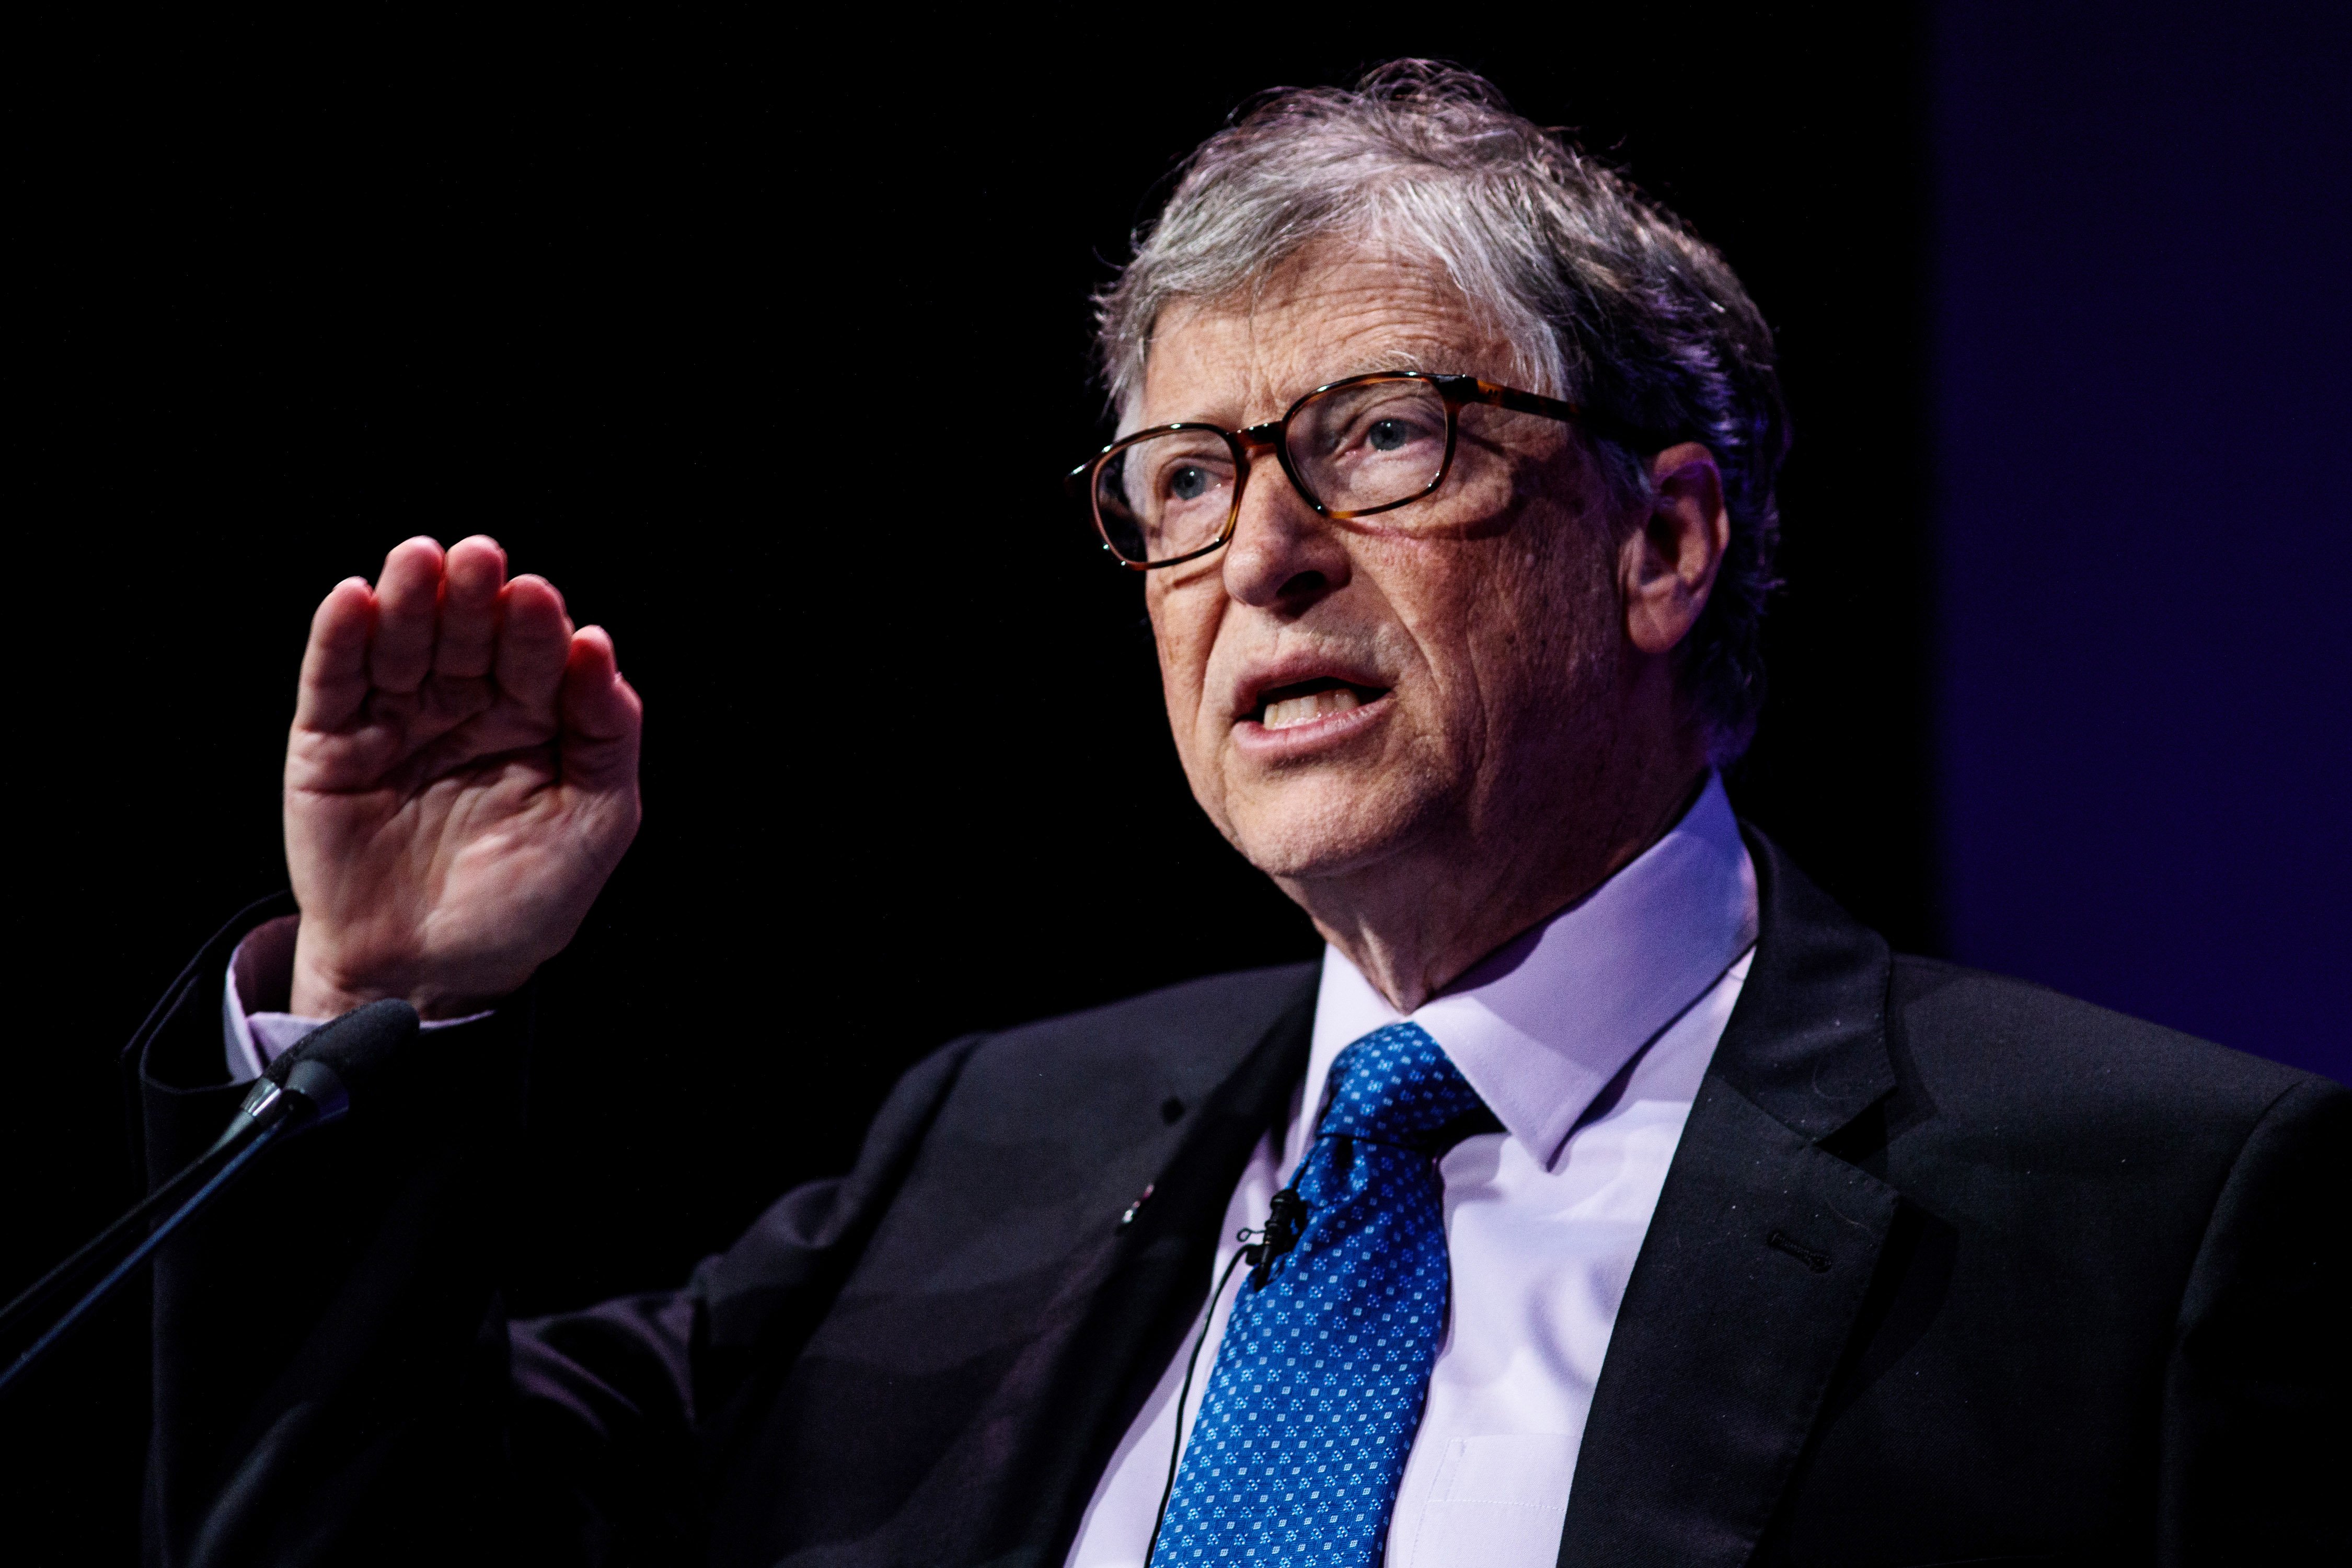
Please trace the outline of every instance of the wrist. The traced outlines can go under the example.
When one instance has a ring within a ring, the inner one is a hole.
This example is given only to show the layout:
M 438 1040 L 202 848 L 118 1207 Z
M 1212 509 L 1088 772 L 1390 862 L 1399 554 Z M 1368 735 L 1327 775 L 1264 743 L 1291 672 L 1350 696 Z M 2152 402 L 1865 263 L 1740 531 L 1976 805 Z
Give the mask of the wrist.
M 494 1008 L 505 994 L 478 994 L 471 989 L 435 984 L 431 978 L 399 965 L 346 966 L 339 963 L 325 943 L 312 941 L 307 921 L 297 935 L 287 1010 L 304 1018 L 331 1019 L 376 1001 L 391 998 L 407 1002 L 425 1022 L 465 1017 Z

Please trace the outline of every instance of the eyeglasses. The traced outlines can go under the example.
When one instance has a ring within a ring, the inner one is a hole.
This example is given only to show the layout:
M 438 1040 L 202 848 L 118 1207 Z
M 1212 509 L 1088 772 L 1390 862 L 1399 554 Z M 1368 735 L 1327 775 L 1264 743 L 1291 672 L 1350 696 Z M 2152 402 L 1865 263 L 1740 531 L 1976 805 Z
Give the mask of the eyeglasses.
M 1298 494 L 1322 517 L 1344 521 L 1388 511 L 1426 496 L 1442 485 L 1454 459 L 1460 408 L 1473 403 L 1583 425 L 1596 434 L 1647 451 L 1643 435 L 1566 402 L 1459 374 L 1384 372 L 1350 377 L 1310 391 L 1277 420 L 1234 431 L 1202 422 L 1155 426 L 1115 440 L 1068 476 L 1069 489 L 1087 508 L 1107 550 L 1130 570 L 1152 570 L 1195 559 L 1226 544 L 1233 536 L 1253 458 L 1272 452 Z

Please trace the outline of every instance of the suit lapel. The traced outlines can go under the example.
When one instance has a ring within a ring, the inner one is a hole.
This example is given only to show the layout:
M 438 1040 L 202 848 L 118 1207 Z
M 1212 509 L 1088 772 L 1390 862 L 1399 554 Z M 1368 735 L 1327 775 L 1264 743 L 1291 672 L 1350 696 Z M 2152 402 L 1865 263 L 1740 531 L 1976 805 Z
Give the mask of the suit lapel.
M 1057 1563 L 1069 1552 L 1092 1491 L 1125 1434 L 1194 1324 L 1208 1289 L 1216 1246 L 1234 1188 L 1261 1137 L 1282 1123 L 1306 1065 L 1318 985 L 1310 974 L 1236 1068 L 1206 1092 L 1192 1131 L 1171 1153 L 1130 1221 L 1104 1235 L 1072 1268 L 1069 1283 L 1045 1316 L 1048 1329 L 1026 1348 L 1004 1386 L 1051 1389 L 1044 1397 L 1020 1402 L 1058 1428 L 1066 1465 L 1036 1489 L 1000 1493 L 997 1532 L 1009 1537 L 1047 1523 L 1040 1563 Z
M 1580 1447 L 1561 1544 L 1562 1565 L 1733 1565 L 1747 1562 L 1769 1521 L 1847 1346 L 1899 1199 L 1894 1189 L 1819 1146 L 1894 1086 L 1884 1035 L 1888 950 L 1800 874 L 1767 840 L 1750 832 L 1762 909 L 1761 939 L 1742 994 L 1687 1121 L 1616 1321 Z
M 989 1563 L 995 1568 L 1048 1568 L 1062 1562 L 1108 1458 L 1173 1355 L 1206 1292 L 1214 1248 L 1234 1186 L 1261 1135 L 1282 1121 L 1305 1065 L 1317 984 L 1310 965 L 1226 978 L 1194 992 L 1014 1030 L 971 1050 L 919 1135 L 920 1143 L 823 1320 L 782 1366 L 719 1478 L 711 1562 L 824 1564 Z M 1120 1221 L 1149 1184 L 1152 1196 Z

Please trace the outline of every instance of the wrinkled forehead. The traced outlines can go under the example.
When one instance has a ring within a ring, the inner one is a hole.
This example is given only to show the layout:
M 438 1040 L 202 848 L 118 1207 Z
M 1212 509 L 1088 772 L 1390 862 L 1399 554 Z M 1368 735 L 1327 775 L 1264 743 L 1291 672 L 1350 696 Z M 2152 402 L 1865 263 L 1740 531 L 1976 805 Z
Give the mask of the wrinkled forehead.
M 1435 264 L 1325 248 L 1307 252 L 1237 294 L 1210 301 L 1179 300 L 1164 309 L 1154 325 L 1139 400 L 1122 414 L 1121 429 L 1190 419 L 1239 428 L 1274 419 L 1317 385 L 1378 369 L 1477 374 L 1501 380 L 1509 374 L 1510 351 L 1498 333 L 1476 319 L 1460 289 Z

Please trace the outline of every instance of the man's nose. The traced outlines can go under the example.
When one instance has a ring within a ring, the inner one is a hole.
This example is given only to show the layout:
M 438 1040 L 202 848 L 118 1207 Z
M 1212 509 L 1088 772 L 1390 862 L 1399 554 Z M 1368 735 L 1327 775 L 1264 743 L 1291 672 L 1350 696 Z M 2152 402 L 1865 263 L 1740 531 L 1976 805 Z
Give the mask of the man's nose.
M 1230 598 L 1262 608 L 1298 610 L 1347 582 L 1349 561 L 1338 530 L 1306 500 L 1271 452 L 1252 466 L 1232 538 L 1223 553 L 1222 574 Z

